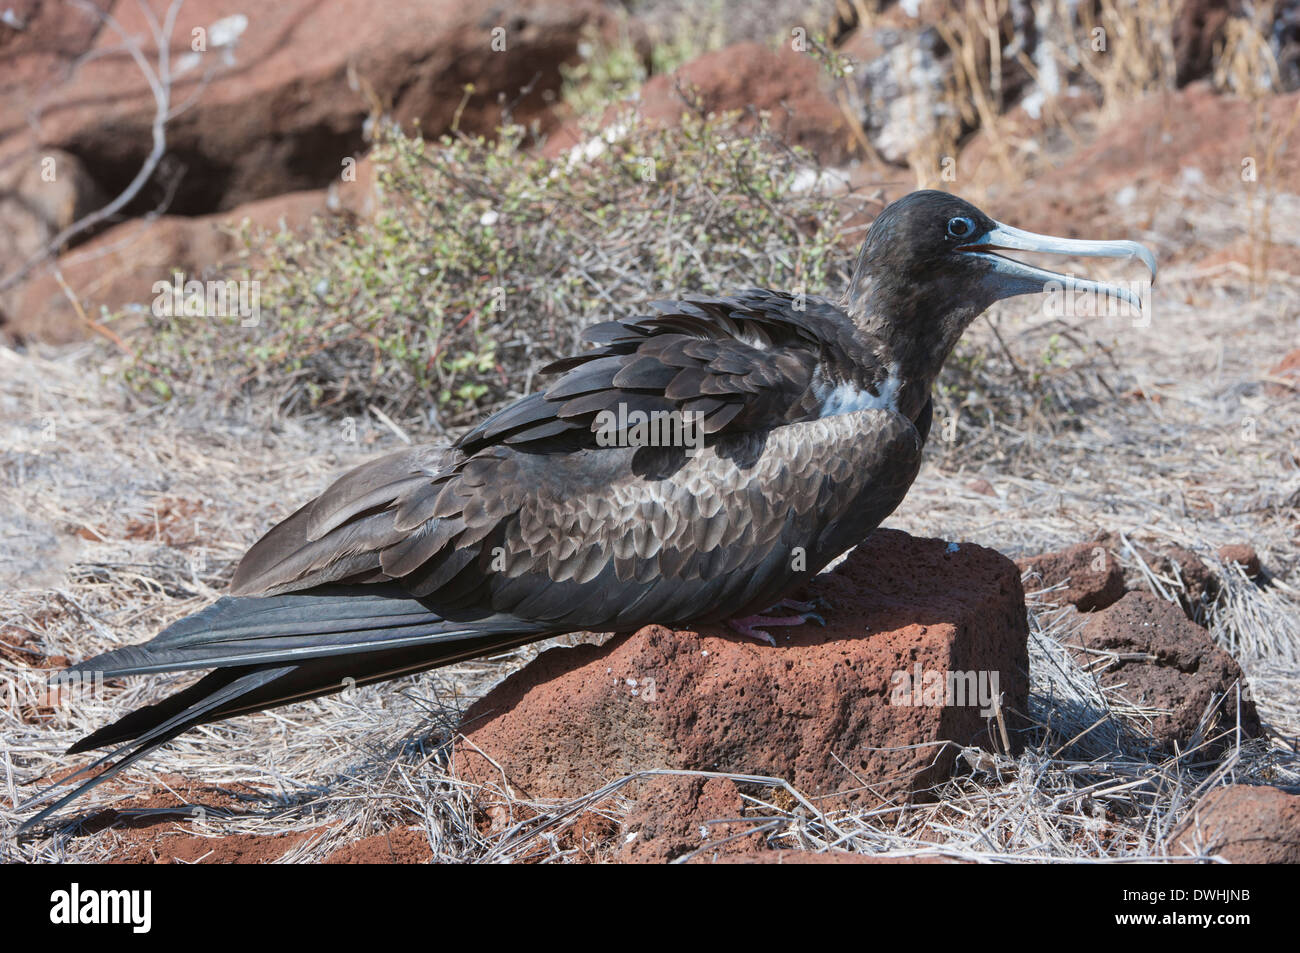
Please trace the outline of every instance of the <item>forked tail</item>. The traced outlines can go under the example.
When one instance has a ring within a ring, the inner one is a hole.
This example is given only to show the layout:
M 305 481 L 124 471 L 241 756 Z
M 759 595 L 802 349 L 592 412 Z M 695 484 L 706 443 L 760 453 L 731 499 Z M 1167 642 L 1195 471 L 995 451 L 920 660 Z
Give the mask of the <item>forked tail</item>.
M 193 685 L 156 703 L 139 709 L 81 739 L 68 749 L 69 755 L 112 745 L 114 750 L 21 806 L 20 810 L 39 805 L 70 784 L 80 784 L 23 824 L 17 832 L 27 831 L 91 789 L 194 726 L 418 672 L 533 641 L 553 634 L 535 624 L 500 616 L 455 621 L 446 619 L 395 587 L 331 587 L 270 597 L 225 597 L 200 612 L 176 622 L 148 643 L 111 651 L 72 667 L 68 673 L 116 676 L 193 669 L 216 669 Z

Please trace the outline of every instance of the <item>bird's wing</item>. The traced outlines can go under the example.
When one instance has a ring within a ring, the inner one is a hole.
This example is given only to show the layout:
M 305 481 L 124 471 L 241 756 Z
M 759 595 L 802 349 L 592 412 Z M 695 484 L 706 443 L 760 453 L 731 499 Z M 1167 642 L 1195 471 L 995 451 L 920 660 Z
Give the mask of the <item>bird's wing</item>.
M 313 588 L 326 583 L 394 583 L 448 619 L 475 618 L 475 612 L 565 630 L 633 625 L 653 609 L 669 621 L 687 621 L 715 608 L 740 606 L 742 591 L 771 595 L 791 582 L 790 554 L 805 549 L 809 572 L 860 540 L 900 503 L 919 466 L 922 439 L 911 421 L 890 410 L 866 410 L 777 427 L 764 433 L 725 434 L 692 456 L 627 448 L 536 454 L 508 445 L 489 446 L 469 458 L 452 453 L 444 470 L 430 474 L 419 451 L 404 451 L 354 471 L 265 536 L 242 560 L 231 587 L 234 595 L 264 595 Z
M 426 522 L 446 475 L 465 459 L 464 454 L 446 448 L 418 447 L 385 455 L 351 470 L 264 535 L 241 559 L 229 587 L 233 595 L 258 595 L 297 590 L 335 582 L 363 583 L 386 580 L 377 555 L 408 540 L 412 531 Z
M 330 583 L 364 583 L 400 580 L 413 594 L 424 596 L 442 589 L 481 555 L 483 541 L 504 533 L 503 522 L 518 515 L 541 492 L 570 496 L 582 481 L 597 492 L 611 492 L 619 480 L 647 479 L 651 470 L 670 475 L 687 464 L 684 446 L 640 455 L 599 444 L 592 426 L 602 410 L 625 422 L 633 410 L 698 412 L 708 441 L 767 431 L 786 423 L 815 420 L 822 410 L 817 384 L 842 372 L 853 327 L 839 310 L 815 298 L 801 311 L 789 296 L 758 290 L 727 298 L 661 302 L 655 315 L 594 326 L 587 335 L 599 348 L 551 366 L 562 375 L 552 385 L 498 413 L 449 449 L 416 448 L 385 456 L 351 471 L 264 536 L 242 559 L 230 587 L 234 595 L 260 595 L 298 590 Z M 584 553 L 590 564 L 577 570 L 579 579 L 593 573 L 602 554 L 581 546 L 581 539 L 548 543 L 537 526 L 522 526 L 530 548 L 553 546 L 568 559 Z M 602 506 L 597 500 L 582 529 L 594 531 Z
M 601 445 L 596 432 L 605 428 L 605 441 L 621 439 L 630 422 L 635 427 L 637 413 L 690 415 L 705 435 L 760 430 L 820 416 L 826 389 L 863 370 L 860 362 L 871 358 L 858 353 L 852 322 L 839 309 L 820 299 L 799 300 L 780 293 L 755 289 L 725 298 L 695 298 L 655 303 L 656 314 L 593 325 L 583 336 L 597 348 L 553 363 L 544 370 L 561 375 L 546 388 L 493 415 L 459 440 L 456 447 L 471 453 L 496 443 L 524 447 L 535 452 L 565 452 Z

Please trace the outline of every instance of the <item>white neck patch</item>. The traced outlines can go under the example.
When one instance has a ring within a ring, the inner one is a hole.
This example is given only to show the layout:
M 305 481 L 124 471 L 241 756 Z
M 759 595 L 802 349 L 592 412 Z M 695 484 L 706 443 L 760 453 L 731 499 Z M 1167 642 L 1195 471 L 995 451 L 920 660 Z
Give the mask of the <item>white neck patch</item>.
M 897 399 L 901 384 L 896 365 L 890 367 L 890 374 L 879 386 L 879 394 L 873 394 L 868 390 L 847 382 L 832 387 L 824 383 L 814 391 L 822 402 L 820 417 L 826 417 L 869 409 L 880 409 L 897 410 Z

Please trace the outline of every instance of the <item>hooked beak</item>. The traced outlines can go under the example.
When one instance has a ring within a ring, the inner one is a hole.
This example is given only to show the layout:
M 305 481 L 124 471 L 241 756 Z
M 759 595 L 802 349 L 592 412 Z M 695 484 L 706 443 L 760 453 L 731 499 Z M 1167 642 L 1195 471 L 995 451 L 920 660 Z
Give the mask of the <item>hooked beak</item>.
M 1133 241 L 1097 241 L 1069 239 L 1037 234 L 995 222 L 993 227 L 967 244 L 958 247 L 960 251 L 977 255 L 992 262 L 991 278 L 995 281 L 995 292 L 998 298 L 1044 291 L 1052 284 L 1067 291 L 1081 291 L 1114 297 L 1128 302 L 1142 312 L 1142 296 L 1127 288 L 1060 274 L 995 254 L 1001 250 L 1015 250 L 1091 257 L 1138 258 L 1148 267 L 1153 284 L 1158 270 L 1154 254 L 1145 246 Z

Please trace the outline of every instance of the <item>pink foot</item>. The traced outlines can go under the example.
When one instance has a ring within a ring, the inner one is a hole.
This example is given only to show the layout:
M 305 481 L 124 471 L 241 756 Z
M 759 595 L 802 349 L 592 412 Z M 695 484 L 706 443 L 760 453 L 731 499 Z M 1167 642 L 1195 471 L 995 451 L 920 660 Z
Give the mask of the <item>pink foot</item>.
M 799 626 L 813 619 L 824 625 L 823 620 L 813 612 L 807 612 L 799 615 L 778 617 L 757 615 L 736 619 L 728 620 L 727 625 L 740 635 L 772 646 L 776 645 L 774 638 L 766 631 L 757 626 Z

